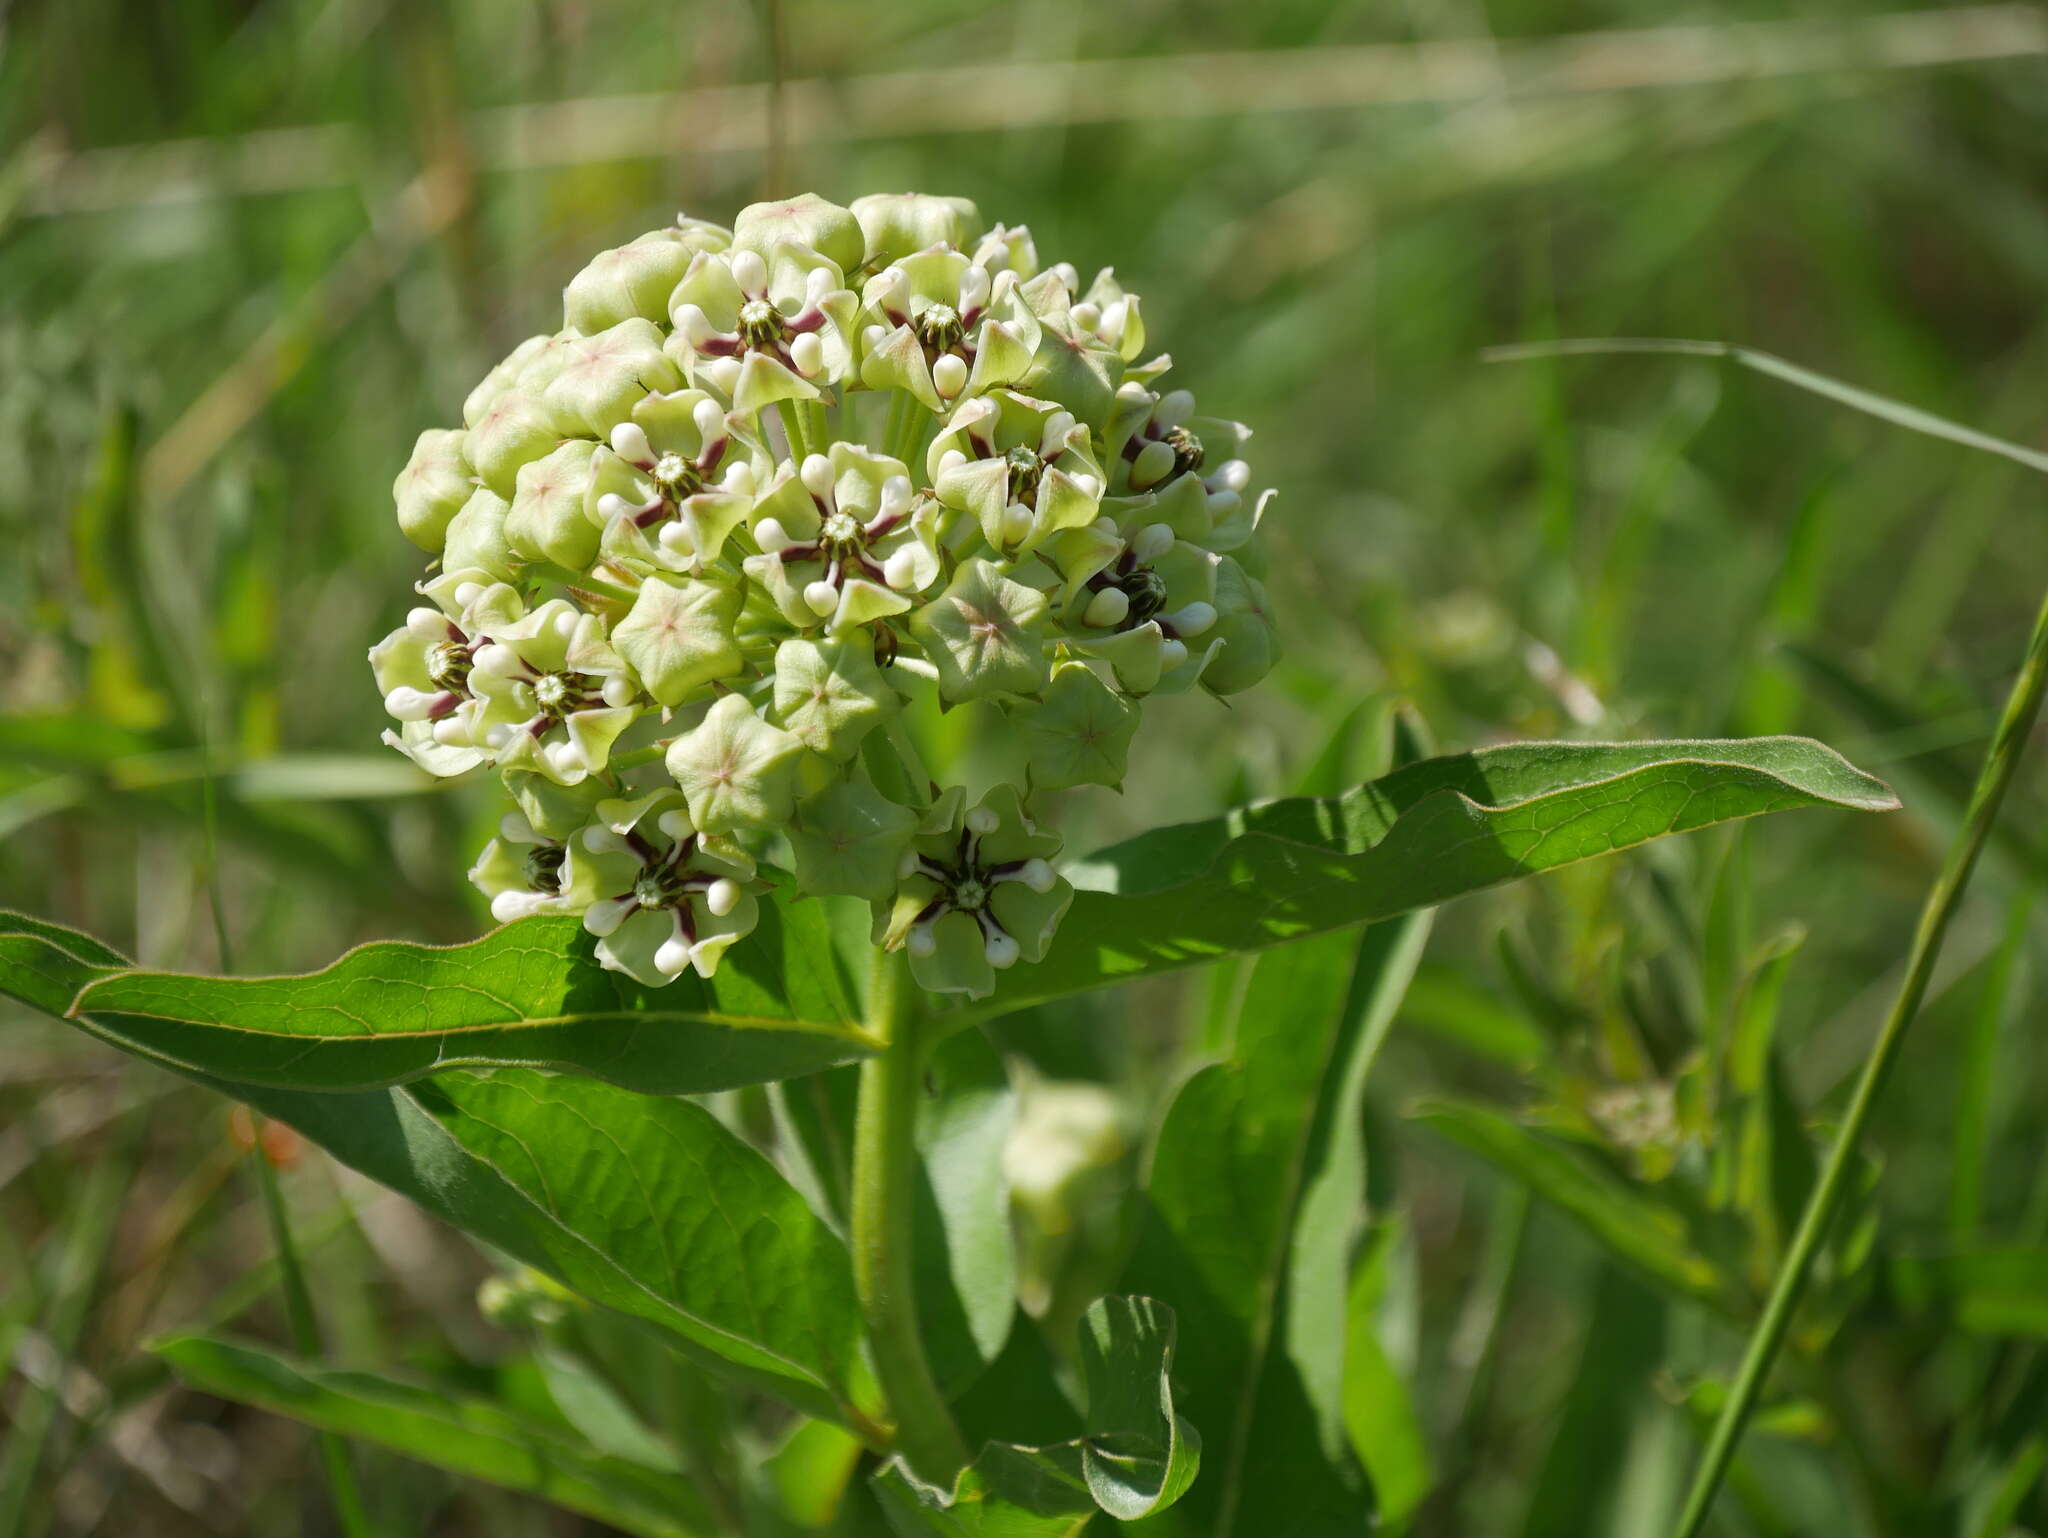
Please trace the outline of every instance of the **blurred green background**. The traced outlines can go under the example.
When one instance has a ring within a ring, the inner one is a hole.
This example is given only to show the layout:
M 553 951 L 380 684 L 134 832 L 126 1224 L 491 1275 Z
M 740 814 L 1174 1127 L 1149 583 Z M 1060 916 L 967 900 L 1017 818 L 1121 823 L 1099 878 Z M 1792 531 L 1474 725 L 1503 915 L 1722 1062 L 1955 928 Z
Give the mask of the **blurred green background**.
M 1454 1088 L 1577 1132 L 1636 1180 L 1664 1181 L 1672 1091 L 1715 995 L 1715 937 L 1805 942 L 1784 970 L 1777 1042 L 1792 1098 L 1820 1123 L 1863 1052 L 2048 570 L 2048 524 L 2027 474 L 1708 362 L 1644 357 L 1485 364 L 1487 345 L 1566 336 L 1682 336 L 1740 341 L 2031 444 L 2048 397 L 2048 13 L 2024 5 L 1889 11 L 1839 0 L 1788 15 L 1741 0 L 1452 0 L 1436 5 L 1047 0 L 630 4 L 623 0 L 14 0 L 0 30 L 0 903 L 90 929 L 154 966 L 220 965 L 208 899 L 208 818 L 218 826 L 225 929 L 238 971 L 304 969 L 374 935 L 464 939 L 488 921 L 461 875 L 496 808 L 485 785 L 430 784 L 376 744 L 384 720 L 363 653 L 405 610 L 419 555 L 396 532 L 387 490 L 420 428 L 455 422 L 465 390 L 521 337 L 559 325 L 559 288 L 587 256 L 687 211 L 721 221 L 761 194 L 916 189 L 968 195 L 1086 273 L 1113 262 L 1204 409 L 1253 424 L 1288 661 L 1255 695 L 1154 702 L 1125 793 L 1070 797 L 1070 848 L 1261 795 L 1340 788 L 1374 769 L 1377 712 L 1405 696 L 1451 749 L 1512 737 L 1811 733 L 1898 784 L 1909 810 L 1886 820 L 1801 814 L 1744 837 L 1710 833 L 1450 911 L 1373 1089 L 1373 1189 L 1395 1276 L 1379 1317 L 1430 1471 L 1420 1533 L 1645 1533 L 1666 1510 L 1737 1335 L 1656 1304 L 1559 1215 L 1401 1114 L 1419 1092 Z M 172 1389 L 137 1343 L 174 1323 L 280 1331 L 263 1223 L 224 1105 L 50 1027 L 11 1020 L 0 1076 L 0 1503 L 26 1491 L 18 1534 L 323 1532 L 311 1441 L 290 1426 Z M 2026 768 L 1876 1134 L 1886 1251 L 2048 1236 L 2035 973 L 2042 775 Z M 1964 1531 L 1957 1471 L 2013 1452 L 1988 1429 L 2033 1348 L 1928 1328 L 1879 1279 L 1849 1293 L 1856 1323 L 1821 1348 L 1835 1402 L 1760 1439 L 1726 1532 Z M 486 1262 L 394 1201 L 308 1157 L 287 1173 L 337 1357 L 491 1371 L 514 1351 L 470 1302 Z M 1112 1087 L 1129 1147 L 1200 1028 L 1201 980 L 1006 1029 L 1033 1074 Z M 596 1531 L 509 1497 L 364 1453 L 393 1531 L 513 1535 Z M 2030 1477 L 2009 1520 L 2048 1532 Z M 1525 1072 L 1536 1040 L 1567 1070 Z M 1617 1096 L 1657 1125 L 1621 1128 Z

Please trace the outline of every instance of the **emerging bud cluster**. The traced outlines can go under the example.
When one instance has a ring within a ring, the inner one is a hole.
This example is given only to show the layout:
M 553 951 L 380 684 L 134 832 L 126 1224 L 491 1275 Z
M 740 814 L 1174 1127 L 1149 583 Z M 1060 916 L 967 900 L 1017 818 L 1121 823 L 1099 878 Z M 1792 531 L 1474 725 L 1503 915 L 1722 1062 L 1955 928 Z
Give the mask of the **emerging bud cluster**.
M 1251 546 L 1268 495 L 1252 498 L 1241 424 L 1199 416 L 1189 393 L 1155 388 L 1170 359 L 1148 351 L 1140 301 L 1105 271 L 1084 289 L 1071 265 L 1042 265 L 1026 228 L 983 225 L 966 200 L 904 193 L 835 206 L 810 194 L 745 208 L 731 231 L 687 218 L 595 258 L 565 289 L 565 328 L 524 342 L 467 397 L 461 428 L 425 431 L 394 487 L 400 528 L 434 559 L 417 605 L 369 657 L 395 727 L 384 739 L 438 776 L 491 765 L 516 803 L 470 873 L 502 922 L 539 911 L 580 914 L 604 964 L 656 986 L 690 969 L 704 976 L 754 927 L 773 858 L 790 863 L 797 891 L 869 900 L 878 944 L 904 948 L 923 987 L 983 995 L 999 969 L 1041 957 L 1073 893 L 1054 868 L 1061 841 L 1026 809 L 1036 792 L 1121 781 L 1144 695 L 1200 686 L 1219 695 L 1249 687 L 1271 668 L 1276 644 Z M 904 714 L 985 699 L 1016 720 L 1025 750 L 1010 779 L 976 803 L 927 779 Z

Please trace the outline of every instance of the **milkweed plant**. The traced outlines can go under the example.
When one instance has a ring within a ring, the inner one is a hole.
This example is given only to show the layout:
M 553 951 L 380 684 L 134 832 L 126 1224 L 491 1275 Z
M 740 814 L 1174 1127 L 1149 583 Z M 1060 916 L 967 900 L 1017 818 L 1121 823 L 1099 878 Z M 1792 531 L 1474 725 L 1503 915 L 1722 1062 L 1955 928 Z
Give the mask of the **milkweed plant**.
M 1141 300 L 1106 269 L 1084 284 L 1072 264 L 1042 260 L 1028 228 L 985 224 L 967 199 L 908 194 L 866 197 L 842 208 L 810 194 L 746 207 L 730 229 L 687 218 L 597 256 L 565 289 L 562 329 L 524 341 L 468 395 L 461 427 L 424 431 L 394 488 L 400 528 L 433 559 L 417 605 L 369 657 L 395 726 L 385 740 L 434 775 L 496 772 L 512 804 L 470 874 L 501 921 L 541 912 L 580 914 L 601 963 L 656 986 L 690 969 L 705 977 L 753 930 L 770 883 L 872 903 L 876 944 L 907 953 L 915 982 L 932 992 L 986 996 L 998 971 L 1039 961 L 1071 902 L 1043 792 L 1121 783 L 1146 696 L 1199 689 L 1223 696 L 1253 686 L 1274 663 L 1274 630 L 1257 575 L 1256 531 L 1271 492 L 1255 492 L 1243 424 L 1201 414 L 1191 392 L 1163 387 L 1171 359 L 1150 345 Z M 988 700 L 1012 722 L 1017 749 L 995 788 L 977 798 L 929 779 L 904 728 L 907 714 Z M 762 862 L 786 846 L 793 872 L 779 879 Z
M 394 748 L 435 778 L 494 777 L 503 814 L 467 872 L 499 926 L 462 946 L 377 941 L 299 978 L 149 973 L 93 938 L 28 915 L 0 915 L 0 991 L 249 1105 L 484 1243 L 505 1266 L 480 1299 L 491 1321 L 537 1334 L 555 1408 L 324 1367 L 282 1201 L 270 1200 L 298 1355 L 196 1333 L 154 1347 L 186 1382 L 660 1538 L 715 1532 L 1069 1535 L 1098 1517 L 1165 1535 L 1400 1531 L 1419 1499 L 1413 1465 L 1388 1463 L 1361 1149 L 1364 1081 L 1444 901 L 1709 824 L 1807 806 L 1873 812 L 1897 805 L 1885 786 L 1811 740 L 1510 742 L 1435 757 L 1412 710 L 1385 713 L 1380 776 L 1337 796 L 1263 801 L 1073 857 L 1054 819 L 1064 792 L 1121 788 L 1148 699 L 1250 690 L 1280 659 L 1259 529 L 1269 504 L 1247 428 L 1175 386 L 1142 298 L 1108 268 L 1088 278 L 963 199 L 915 194 L 756 202 L 725 227 L 686 216 L 594 258 L 566 284 L 560 326 L 521 343 L 415 446 L 394 487 L 398 526 L 427 558 L 410 608 L 368 654 Z M 1144 1143 L 1101 1093 L 1015 1082 L 986 1023 L 1070 1008 L 1080 994 L 1221 962 L 1222 1055 L 1174 1086 Z M 1843 1188 L 1866 1096 L 1830 1158 L 1700 1477 L 1695 1532 Z M 1695 1256 L 1676 1217 L 1599 1231 L 1663 1286 L 1742 1311 L 1756 1254 Z M 1087 1185 L 1121 1171 L 1135 1215 L 1064 1270 Z M 1513 1163 L 1532 1133 L 1467 1107 L 1435 1120 L 1482 1155 Z M 1704 1111 L 1642 1119 L 1630 1156 L 1669 1173 Z M 930 772 L 939 716 L 967 710 L 972 786 Z M 369 1532 L 349 1461 L 331 1441 L 324 1462 L 345 1529 Z M 633 1417 L 664 1396 L 684 1407 L 660 1436 Z M 683 1387 L 635 1382 L 650 1360 L 675 1362 Z M 1754 1186 L 1738 1177 L 1699 1194 L 1701 1211 Z M 1946 909 L 1912 963 L 1923 984 Z M 1953 905 L 1975 844 L 1936 895 Z M 1980 844 L 2003 780 L 1968 824 Z

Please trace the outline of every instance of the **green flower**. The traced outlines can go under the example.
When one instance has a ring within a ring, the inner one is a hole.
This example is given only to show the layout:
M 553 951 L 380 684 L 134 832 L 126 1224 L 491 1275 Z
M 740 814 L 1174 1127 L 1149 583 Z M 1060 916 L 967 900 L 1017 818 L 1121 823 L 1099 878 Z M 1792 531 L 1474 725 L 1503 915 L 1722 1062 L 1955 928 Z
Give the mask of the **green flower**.
M 789 823 L 797 791 L 797 769 L 805 747 L 796 736 L 763 720 L 744 697 L 729 694 L 716 702 L 698 725 L 672 742 L 665 757 L 668 771 L 687 797 L 690 819 L 706 832 L 722 834 L 771 830 Z
M 744 661 L 734 633 L 740 610 L 740 596 L 730 585 L 706 580 L 673 581 L 652 575 L 643 582 L 632 608 L 613 630 L 612 645 L 631 667 L 650 696 L 663 707 L 675 707 L 712 681 L 732 677 L 743 669 Z
M 1061 616 L 1079 653 L 1109 662 L 1127 693 L 1171 692 L 1192 686 L 1214 647 L 1216 555 L 1176 536 L 1171 526 L 1158 518 L 1153 498 L 1112 499 L 1098 523 L 1063 534 L 1054 543 L 1055 558 L 1067 579 L 1061 595 Z
M 959 251 L 934 247 L 895 261 L 868 281 L 861 294 L 862 381 L 871 389 L 904 389 L 933 413 L 943 412 L 952 400 L 1016 382 L 1030 369 L 1039 334 L 1039 321 L 1018 294 L 1018 276 L 1009 270 L 994 274 Z
M 1015 789 L 999 785 L 968 811 L 960 788 L 949 790 L 928 812 L 899 868 L 899 881 L 893 903 L 877 917 L 876 944 L 908 951 L 913 977 L 927 990 L 983 997 L 994 989 L 994 973 L 1019 962 L 1040 960 L 1073 896 L 1073 889 L 1048 863 L 1060 851 L 1061 839 L 1028 819 Z
M 493 581 L 509 581 L 513 575 L 514 557 L 507 532 L 511 504 L 488 486 L 478 486 L 446 528 L 441 562 L 444 572 L 480 572 Z
M 848 443 L 834 443 L 827 455 L 809 455 L 799 468 L 785 464 L 754 505 L 752 531 L 761 553 L 745 559 L 745 571 L 772 595 L 785 620 L 801 629 L 823 625 L 829 633 L 848 631 L 909 611 L 913 596 L 932 585 L 942 569 L 936 541 L 937 507 L 928 499 L 916 500 L 904 464 Z
M 1104 684 L 1087 665 L 1071 661 L 1057 667 L 1043 702 L 1024 711 L 1023 728 L 1028 746 L 1031 783 L 1036 789 L 1056 789 L 1096 783 L 1121 789 L 1130 745 L 1139 722 L 1139 707 Z
M 809 249 L 845 272 L 857 268 L 865 258 L 866 237 L 856 213 L 808 192 L 791 198 L 756 203 L 743 208 L 734 226 L 733 249 L 771 259 L 788 248 Z
M 540 392 L 539 399 L 553 415 L 562 434 L 606 438 L 619 423 L 630 419 L 634 406 L 650 393 L 672 391 L 683 384 L 681 371 L 664 350 L 664 336 L 652 321 L 635 316 L 603 331 L 570 342 L 559 369 Z
M 437 776 L 459 775 L 488 760 L 476 726 L 483 707 L 471 689 L 474 652 L 481 643 L 477 634 L 438 609 L 421 606 L 409 611 L 405 623 L 371 648 L 368 659 L 388 713 L 401 723 L 399 732 L 384 731 L 382 740 Z
M 855 200 L 850 207 L 861 227 L 865 240 L 865 258 L 860 265 L 874 269 L 939 244 L 961 249 L 967 245 L 970 231 L 980 227 L 980 214 L 971 200 L 914 193 L 869 195 Z
M 628 244 L 598 254 L 570 281 L 564 292 L 565 324 L 587 335 L 597 333 L 630 318 L 666 321 L 669 298 L 697 250 L 723 251 L 730 243 L 730 233 L 699 220 L 646 233 Z
M 613 742 L 640 716 L 644 699 L 625 662 L 605 637 L 603 620 L 563 599 L 551 600 L 511 623 L 493 625 L 475 646 L 468 684 L 482 707 L 471 725 L 472 735 L 500 767 L 533 769 L 560 784 L 575 784 L 606 767 Z
M 1269 613 L 1265 589 L 1232 558 L 1221 557 L 1217 568 L 1216 605 L 1219 616 L 1214 633 L 1221 647 L 1201 671 L 1201 683 L 1218 694 L 1237 693 L 1259 682 L 1272 668 L 1278 657 L 1278 634 Z
M 788 833 L 795 859 L 795 871 L 798 887 L 807 894 L 850 896 L 885 902 L 896 892 L 899 868 L 921 821 L 917 813 L 888 799 L 866 784 L 841 780 L 803 802 Z
M 1062 407 L 1005 389 L 962 402 L 933 441 L 926 457 L 935 491 L 942 504 L 972 515 L 990 549 L 1007 556 L 1027 553 L 1056 532 L 1089 524 L 1096 518 L 1105 478 L 1091 451 L 1089 428 Z
M 1000 693 L 1035 694 L 1045 686 L 1049 672 L 1041 629 L 1049 608 L 1044 594 L 1013 581 L 985 560 L 971 559 L 962 564 L 942 594 L 912 615 L 909 628 L 938 672 L 941 694 L 953 703 Z
M 488 898 L 494 919 L 504 924 L 536 914 L 581 912 L 581 903 L 565 890 L 567 846 L 564 840 L 540 834 L 522 812 L 512 811 L 502 818 L 498 835 L 487 843 L 468 874 L 469 881 Z
M 861 739 L 900 709 L 900 698 L 876 665 L 871 642 L 861 635 L 829 639 L 793 638 L 780 644 L 774 656 L 773 704 L 776 722 L 814 752 L 836 762 L 849 762 L 859 750 Z
M 785 245 L 775 248 L 773 262 L 752 247 L 725 254 L 699 253 L 672 294 L 673 333 L 669 345 L 680 356 L 691 384 L 728 400 L 735 411 L 748 416 L 784 400 L 818 400 L 822 385 L 837 385 L 852 376 L 852 354 L 849 331 L 856 299 L 844 286 L 841 268 L 812 248 Z
M 597 553 L 599 532 L 586 515 L 585 508 L 596 445 L 584 439 L 570 439 L 546 456 L 523 465 L 517 473 L 514 493 L 503 529 L 510 549 L 526 559 L 549 561 L 574 570 L 587 566 Z
M 515 493 L 518 468 L 553 452 L 564 436 L 556 412 L 541 400 L 516 387 L 498 394 L 470 427 L 465 442 L 465 451 L 484 487 L 507 500 Z
M 663 790 L 634 799 L 599 802 L 599 823 L 582 831 L 569 844 L 566 884 L 568 900 L 582 908 L 585 929 L 599 939 L 594 951 L 601 964 L 650 986 L 663 986 L 691 967 L 702 977 L 712 977 L 724 951 L 755 928 L 759 910 L 753 861 L 736 846 L 697 830 L 676 791 Z
M 634 407 L 630 419 L 612 428 L 608 445 L 595 450 L 584 511 L 592 527 L 604 530 L 602 545 L 607 557 L 636 567 L 694 572 L 718 557 L 728 536 L 748 516 L 757 479 L 767 462 L 765 449 L 741 431 L 717 400 L 701 390 L 685 389 L 643 397 Z
M 428 429 L 420 434 L 408 463 L 394 483 L 393 490 L 401 532 L 431 555 L 441 553 L 448 525 L 475 490 L 475 475 L 464 452 L 464 430 Z

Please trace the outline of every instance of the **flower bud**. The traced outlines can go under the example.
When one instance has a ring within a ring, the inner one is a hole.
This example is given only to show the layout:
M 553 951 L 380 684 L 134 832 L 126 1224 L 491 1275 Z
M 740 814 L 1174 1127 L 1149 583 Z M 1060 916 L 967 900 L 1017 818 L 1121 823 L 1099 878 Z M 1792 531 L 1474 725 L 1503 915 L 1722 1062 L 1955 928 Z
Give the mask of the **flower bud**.
M 421 433 L 405 469 L 392 486 L 400 527 L 407 538 L 432 554 L 440 553 L 449 523 L 474 491 L 474 473 L 464 453 L 465 431 L 429 429 Z

